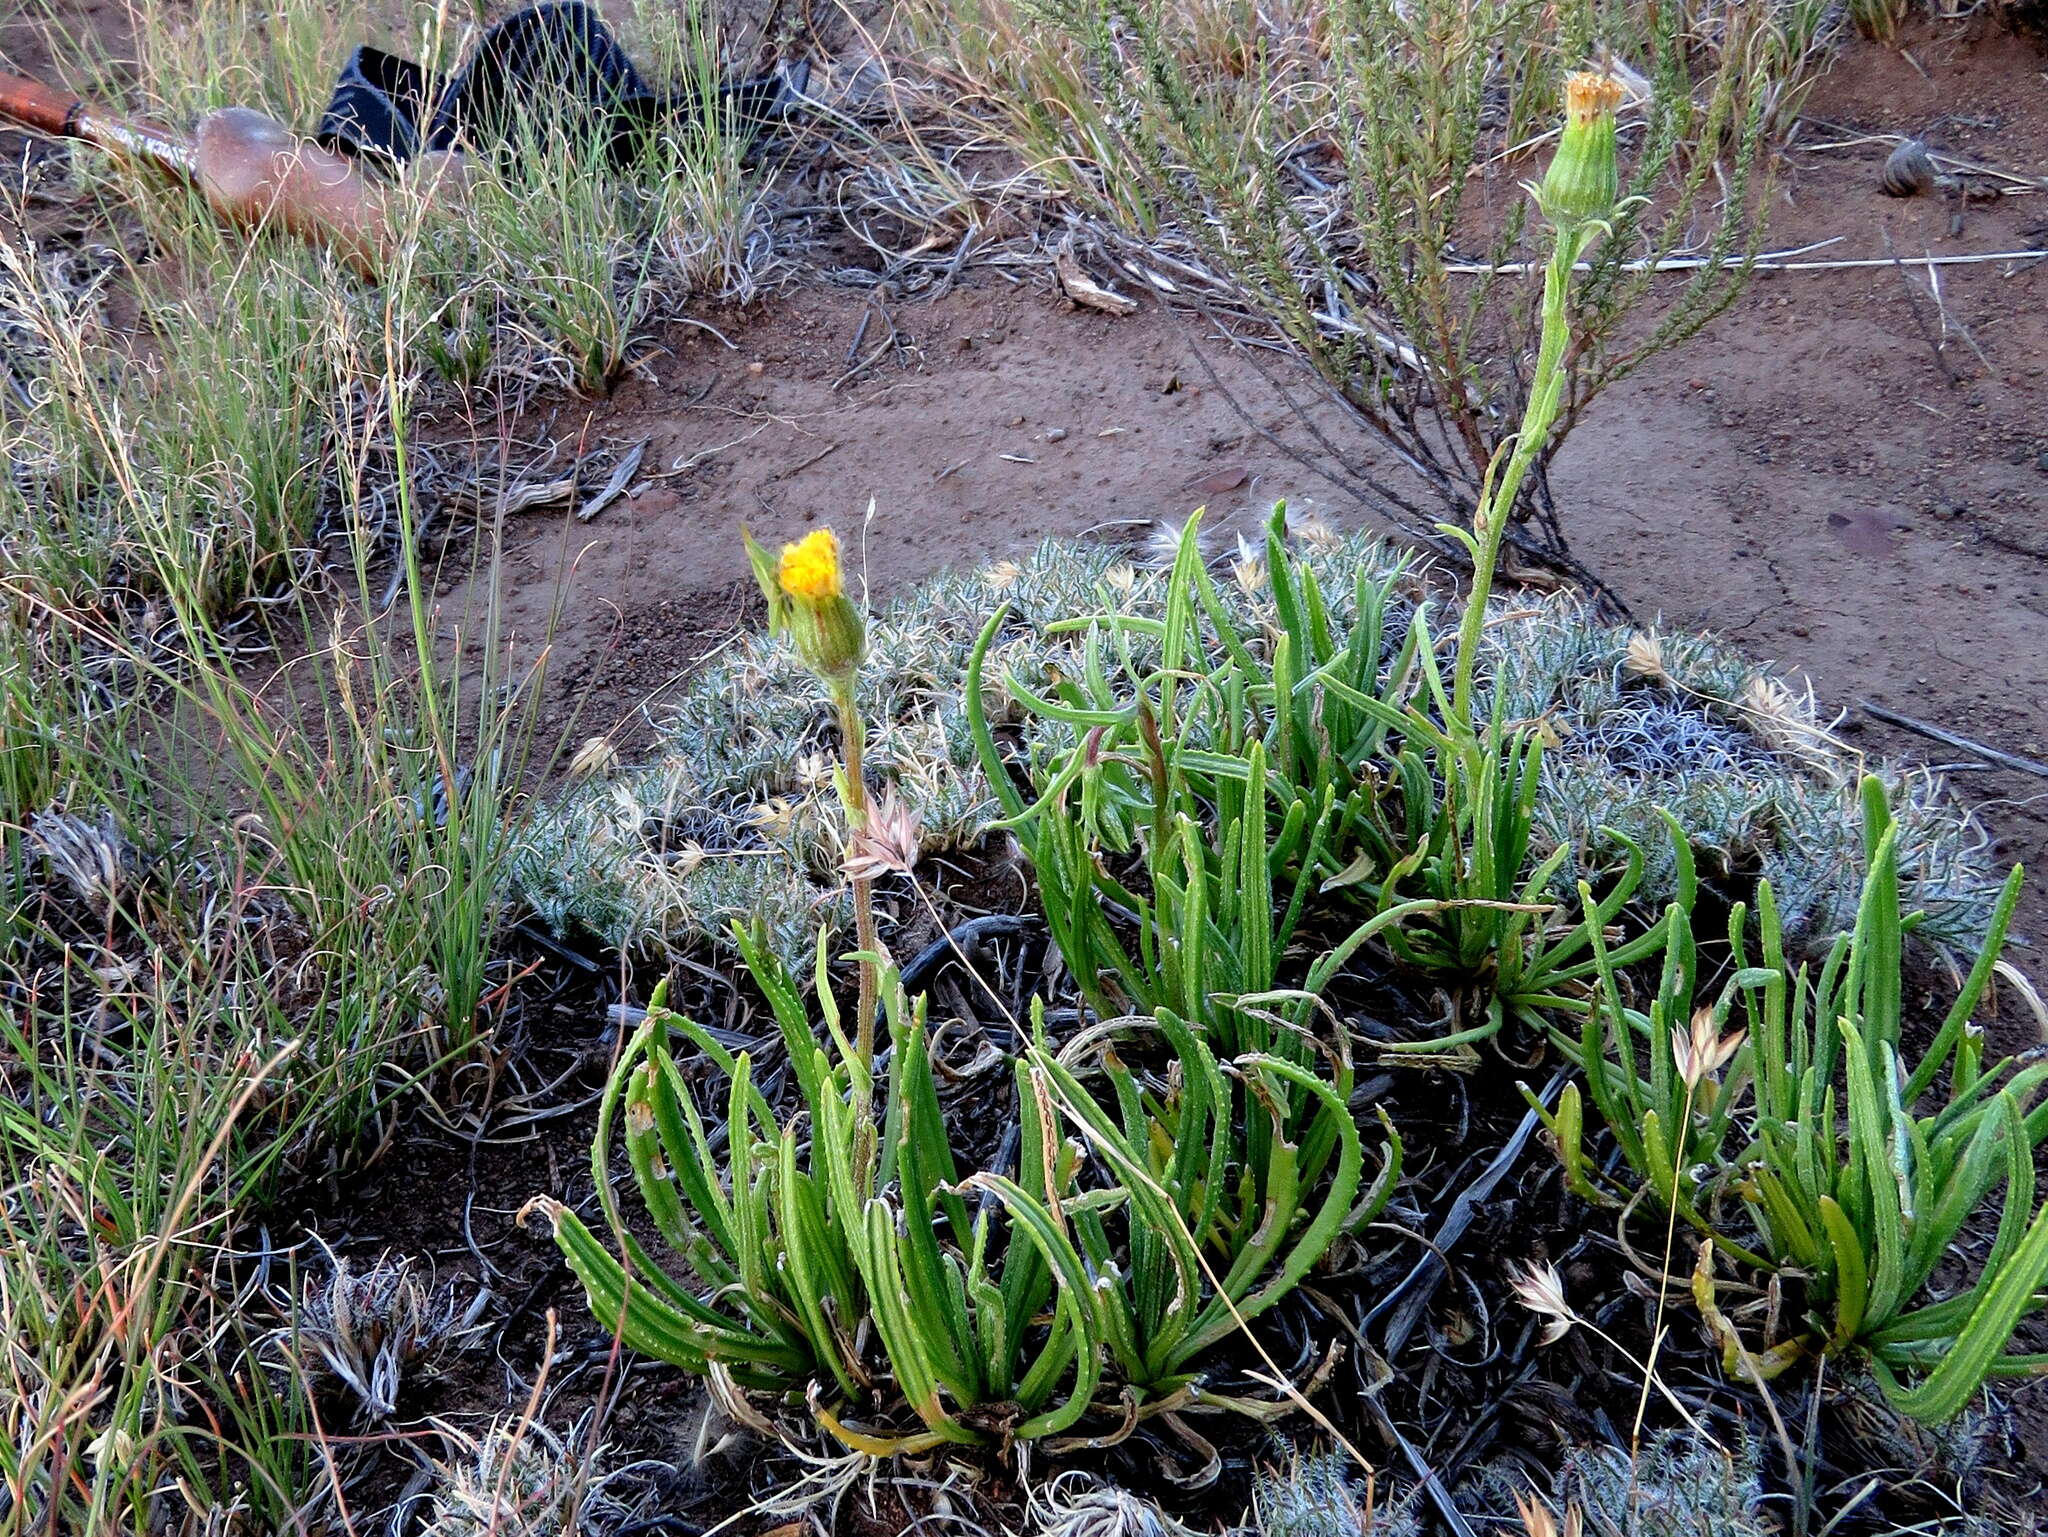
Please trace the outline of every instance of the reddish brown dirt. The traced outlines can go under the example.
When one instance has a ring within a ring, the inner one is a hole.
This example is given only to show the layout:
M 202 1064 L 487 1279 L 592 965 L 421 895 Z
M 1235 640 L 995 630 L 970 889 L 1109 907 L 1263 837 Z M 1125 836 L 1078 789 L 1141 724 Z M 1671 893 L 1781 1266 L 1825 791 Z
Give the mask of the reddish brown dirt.
M 558 411 L 555 432 L 619 445 L 650 437 L 649 460 L 667 476 L 586 526 L 529 518 L 508 530 L 510 622 L 529 639 L 545 630 L 563 576 L 551 671 L 561 700 L 589 691 L 578 729 L 618 728 L 625 749 L 645 738 L 636 710 L 701 655 L 745 579 L 737 525 L 780 536 L 819 520 L 865 529 L 865 570 L 883 591 L 946 564 L 1004 556 L 1048 534 L 1121 531 L 1209 504 L 1212 522 L 1251 530 L 1255 503 L 1315 497 L 1332 516 L 1348 516 L 1334 489 L 1249 431 L 1194 356 L 1197 345 L 1265 428 L 1300 440 L 1299 428 L 1248 364 L 1152 306 L 1124 321 L 1070 308 L 1043 282 L 1015 287 L 985 272 L 944 300 L 891 307 L 906 349 L 841 389 L 870 302 L 861 293 L 810 287 L 723 328 L 734 346 L 679 328 L 652 372 L 607 402 Z M 1914 317 L 1941 324 L 1924 279 L 1891 267 L 1770 274 L 1685 350 L 1657 361 L 1598 402 L 1561 457 L 1554 481 L 1573 548 L 1641 616 L 1726 632 L 1754 654 L 1800 668 L 1835 709 L 1869 700 L 2018 754 L 2048 759 L 2042 656 L 2048 639 L 2048 261 L 1943 267 L 1940 298 L 1954 331 L 1940 360 Z M 1850 47 L 1811 100 L 1808 123 L 1798 143 L 1817 146 L 1867 133 L 1925 133 L 1939 149 L 2033 176 L 2048 173 L 2048 50 L 1987 28 L 1916 33 L 1906 54 L 1868 45 Z M 1955 236 L 1945 202 L 1886 198 L 1877 185 L 1888 142 L 1793 150 L 1785 158 L 1773 246 L 1836 240 L 1812 259 L 1942 255 L 2007 252 L 2048 246 L 2048 192 L 1971 203 Z M 1973 771 L 1957 781 L 1999 837 L 2000 854 L 2039 866 L 2048 841 L 2048 779 Z M 1870 747 L 1942 764 L 1968 757 L 1855 714 L 1847 728 Z M 2022 928 L 2040 934 L 2048 909 L 2037 883 Z M 869 319 L 861 351 L 884 333 Z
M 52 78 L 56 54 L 48 44 L 53 33 L 39 6 L 10 7 L 10 14 L 0 18 L 0 68 L 59 83 Z M 65 26 L 78 36 L 91 36 L 116 55 L 124 54 L 126 41 L 132 36 L 125 7 L 119 0 L 78 0 L 60 7 Z
M 506 532 L 508 626 L 530 639 L 554 622 L 551 674 L 558 684 L 594 684 L 581 724 L 594 731 L 622 725 L 624 746 L 637 738 L 636 708 L 703 652 L 706 635 L 736 618 L 735 601 L 751 589 L 737 530 L 745 522 L 765 540 L 828 521 L 846 537 L 871 589 L 881 593 L 948 564 L 1003 558 L 1054 534 L 1133 535 L 1203 504 L 1250 532 L 1255 499 L 1328 495 L 1327 486 L 1254 438 L 1207 380 L 1176 320 L 1152 310 L 1127 321 L 1060 307 L 1048 293 L 987 278 L 940 301 L 893 308 L 903 352 L 838 389 L 870 302 L 859 291 L 805 288 L 726 330 L 734 350 L 700 332 L 676 331 L 653 383 L 631 382 L 605 405 L 565 407 L 554 420 L 556 434 L 620 446 L 647 438 L 647 488 L 583 525 L 553 516 L 511 520 Z M 863 353 L 888 333 L 879 318 L 869 322 Z M 1286 415 L 1268 410 L 1265 420 L 1285 431 Z

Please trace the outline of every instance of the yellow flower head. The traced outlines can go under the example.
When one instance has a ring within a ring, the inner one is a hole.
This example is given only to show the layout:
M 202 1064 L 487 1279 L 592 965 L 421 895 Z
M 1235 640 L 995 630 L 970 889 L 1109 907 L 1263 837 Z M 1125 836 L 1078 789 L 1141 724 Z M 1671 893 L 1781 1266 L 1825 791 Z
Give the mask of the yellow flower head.
M 843 590 L 839 541 L 830 529 L 821 527 L 797 542 L 785 545 L 781 552 L 778 571 L 779 584 L 790 597 L 815 605 L 841 597 Z
M 782 548 L 778 561 L 743 528 L 742 536 L 749 562 L 768 607 L 770 633 L 788 639 L 808 667 L 834 688 L 848 688 L 866 653 L 865 623 L 859 611 L 845 595 L 839 542 L 829 529 L 819 529 Z
M 1568 77 L 1565 88 L 1568 118 L 1574 124 L 1588 127 L 1604 117 L 1612 116 L 1624 101 L 1626 93 L 1622 83 L 1611 75 L 1602 72 L 1582 71 Z

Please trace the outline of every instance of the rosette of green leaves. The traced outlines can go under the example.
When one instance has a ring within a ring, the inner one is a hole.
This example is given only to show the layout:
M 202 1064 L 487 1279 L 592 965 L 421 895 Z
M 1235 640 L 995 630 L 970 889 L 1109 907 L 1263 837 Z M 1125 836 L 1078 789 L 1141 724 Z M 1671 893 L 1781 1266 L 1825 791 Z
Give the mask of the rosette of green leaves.
M 957 1168 L 927 1055 L 922 1003 L 913 1012 L 892 968 L 881 984 L 893 1038 L 881 1127 L 858 1127 L 856 1106 L 872 1101 L 823 974 L 817 989 L 827 1044 L 817 1041 L 801 991 L 756 935 L 740 935 L 743 952 L 777 1019 L 799 1094 L 793 1113 L 780 1117 L 756 1087 L 751 1053 L 732 1054 L 694 1023 L 656 1004 L 629 1044 L 602 1100 L 592 1170 L 617 1253 L 566 1207 L 549 1204 L 558 1242 L 598 1316 L 632 1349 L 699 1373 L 719 1365 L 741 1386 L 790 1393 L 829 1383 L 841 1402 L 818 1416 L 851 1443 L 874 1451 L 983 1440 L 995 1428 L 1022 1439 L 1065 1429 L 1086 1410 L 1100 1375 L 1101 1349 L 1090 1282 L 1053 1214 L 1073 1188 L 1078 1156 L 1039 1112 L 1042 1095 L 1019 1093 L 1021 1152 L 1017 1178 L 978 1177 L 998 1200 L 971 1204 Z M 689 1275 L 671 1276 L 621 1218 L 609 1158 L 623 1109 L 623 1151 L 649 1220 Z M 722 1148 L 670 1047 L 681 1036 L 718 1068 L 726 1082 Z M 905 1435 L 865 1434 L 841 1424 L 847 1403 L 907 1406 L 924 1428 Z M 865 1174 L 855 1154 L 862 1144 L 879 1150 Z
M 1704 998 L 1683 899 L 1673 907 L 1658 999 L 1646 1015 L 1626 1007 L 1615 966 L 1602 964 L 1603 1004 L 1590 1012 L 1575 1046 L 1590 1097 L 1635 1179 L 1709 1236 L 1722 1256 L 1798 1278 L 1805 1314 L 1795 1334 L 1751 1354 L 1715 1306 L 1712 1262 L 1704 1255 L 1694 1289 L 1730 1363 L 1768 1374 L 1812 1353 L 1859 1352 L 1900 1411 L 1933 1423 L 1953 1418 L 1989 1378 L 2048 1370 L 2048 1356 L 2009 1353 L 2014 1330 L 2048 1298 L 2048 1206 L 2035 1204 L 2034 1151 L 2048 1135 L 2048 1064 L 2010 1058 L 1986 1065 L 1982 1032 L 1971 1020 L 1994 974 L 2023 879 L 2016 867 L 1999 897 L 1987 942 L 1927 1045 L 1917 1056 L 1905 1037 L 1904 937 L 1914 920 L 1900 908 L 1897 836 L 1881 782 L 1866 777 L 1862 789 L 1868 868 L 1855 927 L 1816 966 L 1790 964 L 1768 883 L 1759 888 L 1756 948 L 1740 906 L 1729 919 L 1730 965 L 1717 996 Z M 1747 1035 L 1712 1095 L 1688 1097 L 1669 1037 L 1700 1006 Z M 1968 1285 L 1923 1301 L 1936 1273 L 1995 1200 L 1998 1213 L 1989 1251 Z M 1582 1144 L 1584 1107 L 1574 1084 L 1550 1122 L 1575 1189 L 1602 1198 Z
M 1364 1146 L 1346 1097 L 1325 1073 L 1265 1052 L 1220 1061 L 1199 1033 L 1164 1009 L 1153 1019 L 1109 1020 L 1074 1038 L 1055 1055 L 1040 1041 L 1032 1053 L 1032 1071 L 1107 1175 L 1103 1189 L 1068 1205 L 1077 1246 L 1094 1280 L 1103 1332 L 1117 1375 L 1145 1400 L 1190 1394 L 1203 1356 L 1291 1292 L 1338 1239 L 1377 1217 L 1399 1180 L 1402 1144 L 1389 1123 L 1382 1169 L 1368 1188 L 1363 1181 Z M 1171 1070 L 1149 1079 L 1126 1062 L 1116 1043 L 1157 1034 L 1167 1045 Z M 1107 1096 L 1093 1093 L 1083 1079 L 1099 1075 L 1109 1085 Z M 1348 1065 L 1339 1065 L 1336 1077 L 1348 1089 Z
M 757 935 L 741 935 L 742 949 L 776 1017 L 797 1100 L 779 1114 L 757 1084 L 752 1060 L 656 1002 L 626 1048 L 602 1099 L 592 1169 L 612 1245 L 560 1202 L 541 1203 L 597 1317 L 630 1348 L 700 1374 L 719 1369 L 742 1387 L 813 1398 L 817 1418 L 849 1445 L 880 1454 L 960 1442 L 1053 1435 L 1077 1423 L 1112 1378 L 1127 1405 L 1191 1391 L 1200 1357 L 1290 1292 L 1339 1238 L 1375 1216 L 1399 1177 L 1399 1142 L 1392 1138 L 1380 1177 L 1362 1196 L 1363 1147 L 1349 1108 L 1349 1064 L 1318 1072 L 1268 1053 L 1220 1061 L 1195 1030 L 1167 1015 L 1155 1027 L 1168 1046 L 1164 1074 L 1149 1079 L 1104 1048 L 1091 1069 L 1047 1046 L 1039 1007 L 1031 1043 L 1014 1065 L 1019 1149 L 1014 1169 L 961 1173 L 934 1083 L 922 1013 L 886 966 L 880 989 L 892 1037 L 879 1125 L 861 1125 L 858 1105 L 874 1103 L 819 964 L 820 1042 L 802 993 Z M 675 1261 L 665 1266 L 622 1217 L 611 1162 L 615 1134 L 648 1221 Z M 678 1041 L 694 1046 L 725 1080 L 722 1127 L 705 1111 L 674 1053 Z M 875 1147 L 874 1169 L 863 1174 L 856 1148 Z M 888 1428 L 860 1429 L 850 1405 Z

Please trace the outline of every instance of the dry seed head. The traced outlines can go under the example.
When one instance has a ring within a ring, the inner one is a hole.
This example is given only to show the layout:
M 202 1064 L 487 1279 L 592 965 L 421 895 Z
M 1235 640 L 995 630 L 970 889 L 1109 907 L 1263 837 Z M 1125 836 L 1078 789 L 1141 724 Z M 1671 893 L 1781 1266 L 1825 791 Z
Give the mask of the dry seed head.
M 607 796 L 612 812 L 621 824 L 638 826 L 647 816 L 647 808 L 627 783 L 615 781 L 609 787 Z M 600 822 L 597 829 L 598 837 L 608 836 L 610 829 L 606 823 Z
M 1556 1519 L 1548 1508 L 1540 1499 L 1525 1496 L 1516 1490 L 1515 1499 L 1518 1513 L 1528 1537 L 1561 1537 Z M 1583 1527 L 1583 1511 L 1575 1504 L 1568 1507 L 1563 1530 L 1563 1537 L 1580 1537 Z
M 138 1447 L 136 1439 L 127 1429 L 116 1426 L 95 1436 L 87 1445 L 86 1452 L 96 1469 L 104 1473 L 120 1473 L 133 1465 Z
M 1176 564 L 1184 538 L 1188 520 L 1161 519 L 1155 524 L 1144 540 L 1143 559 L 1148 566 L 1161 570 L 1169 570 Z M 1195 537 L 1197 558 L 1206 564 L 1212 536 L 1208 528 L 1198 529 Z
M 1311 503 L 1289 504 L 1285 513 L 1285 529 L 1287 536 L 1315 550 L 1328 551 L 1341 542 L 1341 536 Z
M 1580 71 L 1568 77 L 1565 88 L 1567 113 L 1570 122 L 1577 126 L 1591 126 L 1603 117 L 1612 116 L 1626 100 L 1627 92 L 1622 82 L 1606 71 Z
M 777 796 L 751 808 L 747 811 L 747 819 L 769 837 L 779 840 L 788 836 L 794 824 L 796 807 L 788 798 Z
M 1810 689 L 1802 695 L 1778 678 L 1762 672 L 1749 679 L 1739 703 L 1751 732 L 1777 751 L 1818 759 L 1825 759 L 1840 745 L 1818 721 Z
M 920 816 L 901 799 L 893 786 L 883 791 L 870 807 L 865 825 L 853 830 L 844 869 L 853 880 L 871 880 L 886 873 L 910 874 L 920 854 L 922 829 Z
M 1738 1030 L 1723 1037 L 1712 1008 L 1703 1008 L 1695 1011 L 1687 1027 L 1672 1026 L 1672 1042 L 1675 1064 L 1681 1078 L 1694 1091 L 1725 1067 L 1746 1040 L 1746 1031 Z
M 1003 560 L 985 569 L 980 576 L 983 583 L 993 591 L 999 592 L 1006 591 L 1015 586 L 1023 577 L 1023 568 L 1014 560 Z
M 619 770 L 621 760 L 617 749 L 604 737 L 592 736 L 581 745 L 569 764 L 567 772 L 571 781 L 576 782 L 599 778 L 608 779 Z
M 1240 534 L 1237 539 L 1237 553 L 1231 565 L 1231 575 L 1237 586 L 1248 596 L 1255 596 L 1266 586 L 1267 572 L 1263 552 L 1246 541 Z
M 1576 1316 L 1565 1296 L 1562 1279 L 1554 1265 L 1547 1263 L 1523 1266 L 1515 1272 L 1512 1284 L 1517 1300 L 1526 1308 L 1547 1320 L 1542 1336 L 1542 1343 L 1549 1345 L 1562 1338 L 1576 1321 Z
M 1118 561 L 1104 573 L 1103 581 L 1120 596 L 1127 599 L 1135 592 L 1139 575 L 1134 565 L 1128 561 Z
M 1742 706 L 1751 716 L 1761 723 L 1780 722 L 1788 725 L 1796 715 L 1794 703 L 1789 689 L 1776 679 L 1764 674 L 1758 674 L 1750 679 L 1743 691 Z
M 1637 632 L 1631 636 L 1626 644 L 1623 661 L 1623 670 L 1631 676 L 1658 683 L 1668 684 L 1671 680 L 1667 667 L 1662 640 L 1654 630 Z

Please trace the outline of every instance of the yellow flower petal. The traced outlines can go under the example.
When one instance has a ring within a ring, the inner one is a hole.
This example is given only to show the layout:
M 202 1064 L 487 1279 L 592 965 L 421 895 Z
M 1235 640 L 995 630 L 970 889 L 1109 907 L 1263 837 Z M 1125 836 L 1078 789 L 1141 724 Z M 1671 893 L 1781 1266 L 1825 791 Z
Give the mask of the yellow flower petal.
M 798 542 L 785 545 L 781 552 L 778 573 L 779 584 L 792 598 L 811 603 L 822 603 L 840 597 L 843 591 L 839 542 L 831 529 L 817 529 Z

